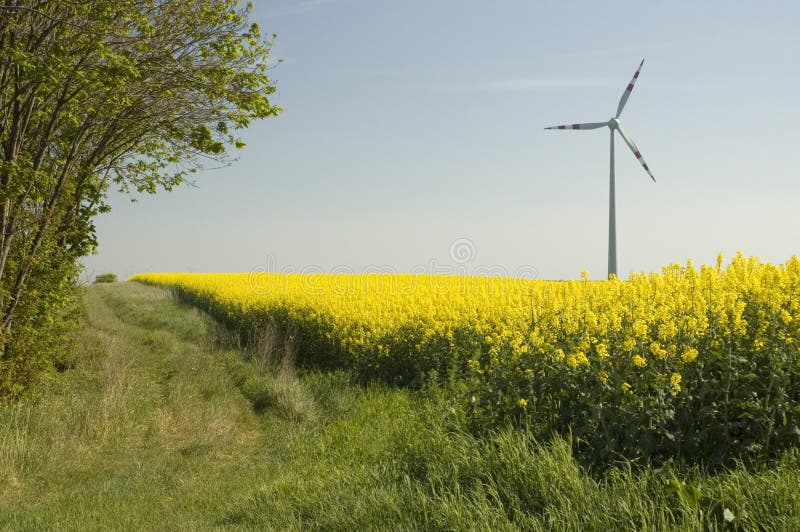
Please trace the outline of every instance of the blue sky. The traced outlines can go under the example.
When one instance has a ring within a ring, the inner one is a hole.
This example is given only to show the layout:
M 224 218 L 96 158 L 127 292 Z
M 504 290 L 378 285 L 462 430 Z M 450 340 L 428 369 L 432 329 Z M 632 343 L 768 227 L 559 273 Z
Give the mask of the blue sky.
M 672 262 L 713 263 L 719 251 L 729 257 L 738 250 L 777 263 L 799 253 L 800 200 L 800 105 L 798 100 L 800 41 L 796 36 L 800 7 L 796 2 L 567 2 L 496 1 L 256 0 L 254 17 L 266 33 L 279 34 L 272 56 L 285 60 L 272 71 L 278 90 L 274 102 L 286 110 L 280 117 L 257 124 L 244 134 L 248 145 L 231 167 L 203 172 L 192 187 L 141 198 L 136 203 L 114 194 L 111 213 L 98 218 L 99 253 L 84 260 L 87 276 L 109 271 L 125 276 L 144 271 L 250 271 L 256 269 L 307 271 L 361 271 L 377 268 L 401 271 L 535 271 L 538 278 L 572 278 L 586 268 L 595 279 L 606 274 L 608 198 L 608 131 L 544 131 L 547 125 L 608 120 L 641 58 L 646 58 L 642 73 L 621 118 L 626 132 L 635 140 L 658 182 L 652 183 L 618 136 L 616 146 L 618 259 L 620 273 L 657 270 Z M 450 257 L 454 241 L 471 247 L 467 260 Z

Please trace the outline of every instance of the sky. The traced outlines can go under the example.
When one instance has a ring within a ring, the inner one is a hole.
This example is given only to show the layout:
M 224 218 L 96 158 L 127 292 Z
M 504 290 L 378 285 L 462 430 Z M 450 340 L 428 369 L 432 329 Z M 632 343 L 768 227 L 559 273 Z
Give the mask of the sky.
M 800 252 L 800 157 L 799 40 L 800 4 L 793 2 L 656 2 L 412 0 L 255 0 L 254 19 L 266 34 L 276 33 L 271 76 L 278 90 L 271 101 L 284 109 L 281 116 L 256 123 L 243 136 L 248 145 L 231 166 L 201 172 L 193 186 L 136 199 L 115 192 L 111 197 L 112 212 L 96 219 L 99 251 L 84 260 L 86 278 L 111 271 L 123 278 L 146 271 L 226 272 L 231 271 L 357 272 L 378 271 L 517 275 L 545 279 L 606 276 L 608 235 L 609 130 L 549 131 L 545 126 L 609 120 L 642 57 L 646 62 L 620 120 L 626 133 L 633 138 L 658 182 L 653 183 L 618 136 L 616 142 L 616 195 L 619 274 L 655 271 L 674 262 L 714 263 L 720 251 L 728 259 L 738 251 L 780 264 Z

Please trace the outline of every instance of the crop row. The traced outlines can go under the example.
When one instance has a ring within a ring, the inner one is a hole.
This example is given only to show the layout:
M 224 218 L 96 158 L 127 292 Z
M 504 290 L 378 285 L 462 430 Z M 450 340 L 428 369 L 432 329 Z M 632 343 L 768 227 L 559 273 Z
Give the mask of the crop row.
M 486 429 L 513 421 L 540 435 L 570 432 L 580 454 L 602 464 L 619 458 L 661 462 L 673 457 L 722 464 L 734 458 L 763 459 L 800 442 L 800 260 L 795 257 L 779 266 L 738 255 L 729 265 L 695 267 L 690 263 L 665 267 L 660 274 L 636 274 L 625 280 L 536 281 L 508 278 L 378 274 L 350 275 L 150 273 L 134 276 L 132 280 L 171 287 L 247 338 L 269 326 L 291 341 L 298 366 L 329 369 L 344 368 L 365 379 L 378 378 L 397 385 L 415 385 L 431 373 L 456 377 L 452 391 L 464 404 L 476 429 Z

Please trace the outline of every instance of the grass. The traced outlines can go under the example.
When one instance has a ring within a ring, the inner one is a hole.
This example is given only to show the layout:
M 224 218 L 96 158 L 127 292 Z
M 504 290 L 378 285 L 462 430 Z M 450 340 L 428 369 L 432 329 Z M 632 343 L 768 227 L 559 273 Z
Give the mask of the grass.
M 502 431 L 479 439 L 466 432 L 463 413 L 442 388 L 416 392 L 379 386 L 354 386 L 343 373 L 295 373 L 289 364 L 274 364 L 223 345 L 219 328 L 201 312 L 175 302 L 164 289 L 126 283 L 90 286 L 81 293 L 85 325 L 66 371 L 51 375 L 25 401 L 0 406 L 0 527 L 7 529 L 166 529 L 351 530 L 355 529 L 496 530 L 660 530 L 747 529 L 796 530 L 800 524 L 800 453 L 792 451 L 771 467 L 712 475 L 693 468 L 618 470 L 599 476 L 586 471 L 572 457 L 570 442 L 560 439 L 540 444 L 521 431 Z

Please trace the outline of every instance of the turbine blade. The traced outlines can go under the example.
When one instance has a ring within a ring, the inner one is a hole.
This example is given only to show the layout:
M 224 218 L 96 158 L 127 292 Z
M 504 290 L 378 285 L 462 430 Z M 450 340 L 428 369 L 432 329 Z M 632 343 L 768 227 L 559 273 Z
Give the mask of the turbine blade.
M 590 130 L 608 126 L 608 122 L 604 122 L 600 123 L 588 123 L 565 125 L 561 125 L 544 128 L 549 130 L 553 129 L 568 130 Z
M 656 181 L 648 166 L 644 160 L 639 150 L 635 144 L 632 139 L 625 135 L 625 134 L 619 126 L 617 129 L 622 137 L 623 139 L 636 157 L 639 162 L 654 182 Z
M 625 106 L 634 87 L 634 85 L 640 74 L 640 72 L 644 62 L 644 59 L 643 59 L 636 71 L 631 81 L 625 90 L 619 102 L 617 112 L 614 118 L 619 118 Z

